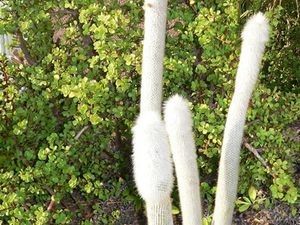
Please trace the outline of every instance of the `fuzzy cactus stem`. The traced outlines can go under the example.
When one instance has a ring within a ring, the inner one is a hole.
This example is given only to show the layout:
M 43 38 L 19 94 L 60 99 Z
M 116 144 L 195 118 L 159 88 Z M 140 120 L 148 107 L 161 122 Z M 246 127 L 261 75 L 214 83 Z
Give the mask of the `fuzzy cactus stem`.
M 167 0 L 145 0 L 144 8 L 145 12 L 144 32 L 143 51 L 142 74 L 141 102 L 140 111 L 142 113 L 146 111 L 156 111 L 161 112 L 162 96 L 162 85 L 163 63 L 165 44 L 166 27 L 167 7 Z
M 140 114 L 132 131 L 133 133 L 133 165 L 135 182 L 139 193 L 146 203 L 147 216 L 149 225 L 173 225 L 172 215 L 171 194 L 173 186 L 173 165 L 169 146 L 169 142 L 164 123 L 161 117 L 162 91 L 163 60 L 164 54 L 166 28 L 167 6 L 167 0 L 145 0 L 144 8 L 145 12 L 144 33 L 143 51 Z
M 262 13 L 258 13 L 249 19 L 244 28 L 242 35 L 242 43 L 240 59 L 236 78 L 234 94 L 228 112 L 224 135 L 219 168 L 219 174 L 216 195 L 216 200 L 213 219 L 215 225 L 230 225 L 232 222 L 232 218 L 237 191 L 240 156 L 240 151 L 243 133 L 243 129 L 245 122 L 246 113 L 250 98 L 258 77 L 259 69 L 266 43 L 269 36 L 269 27 L 267 19 Z
M 148 225 L 171 225 L 173 224 L 172 211 L 172 206 L 170 197 L 168 196 L 167 198 L 163 199 L 159 202 L 153 202 L 147 201 L 146 206 L 148 222 Z
M 148 220 L 148 224 L 155 225 L 169 225 L 173 224 L 172 219 L 170 194 L 171 194 L 173 186 L 173 168 L 168 136 L 160 114 L 152 111 L 153 112 L 147 112 L 140 114 L 133 129 L 133 168 L 136 185 L 140 195 L 145 200 Z
M 170 145 L 175 167 L 178 185 L 182 215 L 183 225 L 201 225 L 202 213 L 200 197 L 200 191 L 199 174 L 197 164 L 197 159 L 195 143 L 192 132 L 192 116 L 187 101 L 178 95 L 175 95 L 169 99 L 165 105 L 164 116 L 167 132 L 169 136 Z

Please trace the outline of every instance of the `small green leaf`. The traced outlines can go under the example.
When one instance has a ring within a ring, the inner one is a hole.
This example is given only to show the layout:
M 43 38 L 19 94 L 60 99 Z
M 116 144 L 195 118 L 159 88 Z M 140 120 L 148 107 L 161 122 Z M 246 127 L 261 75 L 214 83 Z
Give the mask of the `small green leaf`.
M 98 124 L 101 120 L 101 118 L 96 114 L 94 114 L 90 116 L 90 120 L 93 125 L 94 125 Z
M 71 188 L 75 188 L 76 184 L 77 184 L 77 176 L 76 178 L 73 174 L 72 176 L 68 183 Z
M 244 204 L 239 207 L 239 212 L 243 212 L 247 210 L 250 206 L 250 204 Z
M 249 204 L 251 204 L 251 200 L 247 197 L 243 197 L 244 200 Z
M 88 193 L 91 193 L 93 189 L 93 184 L 90 182 L 89 182 L 84 186 L 84 190 Z
M 257 194 L 256 196 L 256 190 L 254 186 L 251 186 L 248 191 L 248 195 L 249 195 L 251 201 L 254 202 L 256 198 Z
M 82 104 L 78 105 L 78 110 L 81 114 L 85 114 L 88 109 L 88 106 L 85 104 Z
M 243 201 L 239 199 L 237 201 L 236 199 L 236 204 L 239 205 L 246 204 L 250 204 L 247 202 Z
M 180 212 L 180 211 L 176 206 L 172 206 L 172 214 L 175 215 L 179 214 Z

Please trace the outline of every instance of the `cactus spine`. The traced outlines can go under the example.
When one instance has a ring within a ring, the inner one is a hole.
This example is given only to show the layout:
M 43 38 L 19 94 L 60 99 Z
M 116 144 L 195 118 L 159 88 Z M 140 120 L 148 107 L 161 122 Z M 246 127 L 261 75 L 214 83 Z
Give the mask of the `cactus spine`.
M 230 225 L 232 222 L 234 204 L 236 197 L 238 180 L 240 151 L 243 133 L 243 129 L 245 122 L 246 113 L 250 98 L 256 82 L 259 71 L 260 64 L 266 43 L 268 39 L 268 34 L 269 30 L 268 21 L 262 13 L 258 13 L 247 21 L 242 34 L 242 45 L 239 65 L 236 78 L 235 89 L 228 113 L 225 129 L 219 167 L 219 176 L 217 186 L 215 210 L 214 211 L 214 225 Z
M 166 26 L 167 4 L 167 0 L 145 0 L 144 8 L 145 12 L 142 74 L 141 100 L 140 105 L 140 114 L 133 129 L 133 169 L 136 185 L 139 193 L 146 203 L 147 216 L 149 225 L 172 225 L 172 208 L 170 195 L 172 191 L 173 183 L 173 168 L 168 138 L 165 127 L 161 117 L 163 60 L 164 55 Z
M 192 131 L 192 116 L 186 100 L 185 100 L 177 94 L 168 100 L 166 104 L 164 113 L 167 132 L 168 132 L 176 173 L 179 191 L 181 209 L 182 211 L 183 225 L 200 225 L 201 223 L 202 212 L 201 211 L 199 175 L 198 171 L 196 149 Z

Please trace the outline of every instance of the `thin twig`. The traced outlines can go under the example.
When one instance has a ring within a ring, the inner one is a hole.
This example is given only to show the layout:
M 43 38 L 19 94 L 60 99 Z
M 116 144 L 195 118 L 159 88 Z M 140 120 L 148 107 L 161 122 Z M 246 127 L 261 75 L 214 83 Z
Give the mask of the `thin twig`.
M 56 9 L 50 12 L 53 15 L 64 15 L 68 14 L 72 16 L 75 21 L 76 19 L 78 26 L 79 31 L 81 34 L 82 40 L 85 47 L 93 45 L 94 42 L 91 36 L 89 35 L 84 35 L 83 32 L 84 34 L 83 26 L 84 24 L 80 22 L 79 18 L 80 14 L 80 12 L 76 9 L 69 9 L 63 8 L 65 9 Z M 96 53 L 93 49 L 93 54 L 97 54 Z
M 245 147 L 246 148 L 254 154 L 254 155 L 262 164 L 269 172 L 272 177 L 275 178 L 276 178 L 275 174 L 271 171 L 271 169 L 263 158 L 260 156 L 259 152 L 260 151 L 256 149 L 247 142 L 245 138 L 243 141 L 243 144 Z
M 199 14 L 198 13 L 196 9 L 190 4 L 189 0 L 185 0 L 184 3 L 190 8 L 191 8 L 195 15 Z
M 19 42 L 20 46 L 21 49 L 24 54 L 24 58 L 25 58 L 29 65 L 33 65 L 37 64 L 37 62 L 31 55 L 28 49 L 28 45 L 25 39 L 24 38 L 22 33 L 20 29 L 17 29 L 16 34 L 16 36 Z
M 47 211 L 51 211 L 54 207 L 55 203 L 55 199 L 53 194 L 51 197 L 51 200 L 47 208 Z
M 0 64 L 0 68 L 4 76 L 5 86 L 6 88 L 8 86 L 9 78 L 5 68 L 5 64 L 1 59 Z
M 2 212 L 6 210 L 10 210 L 11 212 L 11 210 L 16 208 L 16 206 L 11 206 L 11 207 L 0 209 L 0 212 Z M 2 221 L 1 220 L 1 222 L 2 222 Z
M 299 4 L 298 0 L 295 0 L 297 9 L 297 19 L 299 19 L 300 15 L 299 8 Z
M 9 76 L 6 70 L 6 66 L 4 61 L 0 60 L 0 70 L 4 76 L 4 82 L 5 80 L 4 89 L 8 87 L 9 83 Z M 5 101 L 7 105 L 9 102 L 9 94 L 7 90 L 4 91 L 5 97 Z M 5 124 L 7 127 L 10 120 L 8 116 L 6 114 L 5 117 Z M 12 101 L 12 105 L 14 109 L 14 104 Z
M 77 10 L 64 8 L 65 9 L 55 9 L 50 12 L 52 14 L 59 14 L 61 15 L 70 14 L 75 17 L 79 16 L 79 12 Z
M 75 137 L 75 140 L 78 140 L 80 137 L 85 131 L 86 130 L 89 128 L 89 125 L 84 126 L 80 131 L 79 131 Z
M 47 190 L 48 193 L 52 196 L 54 196 L 55 195 L 54 191 L 51 190 L 49 186 L 45 185 L 42 187 Z M 39 179 L 37 180 L 41 182 L 41 180 Z

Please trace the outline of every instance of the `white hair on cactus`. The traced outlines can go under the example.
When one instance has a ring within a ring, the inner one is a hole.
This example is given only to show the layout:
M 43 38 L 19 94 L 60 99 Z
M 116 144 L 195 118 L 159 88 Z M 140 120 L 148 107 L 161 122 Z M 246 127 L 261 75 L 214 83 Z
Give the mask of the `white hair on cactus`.
M 241 35 L 244 42 L 247 41 L 249 41 L 260 42 L 264 44 L 268 41 L 269 37 L 269 25 L 268 20 L 263 13 L 259 12 L 250 18 L 247 22 L 243 30 L 242 35 Z
M 177 94 L 176 94 L 170 98 L 165 102 L 164 113 L 164 120 L 165 120 L 168 131 L 173 132 L 177 132 L 179 127 L 185 130 L 183 131 L 185 132 L 191 132 L 192 130 L 192 123 L 193 125 L 191 113 L 187 102 L 184 98 Z
M 140 108 L 140 115 L 133 130 L 134 136 L 133 138 L 134 152 L 133 156 L 134 170 L 136 184 L 141 195 L 146 201 L 148 225 L 169 225 L 173 224 L 171 199 L 170 195 L 172 190 L 173 177 L 172 172 L 172 164 L 167 136 L 164 125 L 160 117 L 162 100 L 162 88 L 163 62 L 165 45 L 167 6 L 168 0 L 145 0 L 144 5 L 145 14 L 144 31 L 141 93 Z
M 243 39 L 239 64 L 236 79 L 234 94 L 229 109 L 226 122 L 219 168 L 219 175 L 216 194 L 216 200 L 213 220 L 215 225 L 229 225 L 232 223 L 232 219 L 237 190 L 238 178 L 239 171 L 240 151 L 243 133 L 243 129 L 245 122 L 246 113 L 250 98 L 256 82 L 262 57 L 266 42 L 268 39 L 269 26 L 266 18 L 262 13 L 258 13 L 249 19 L 245 26 L 242 36 Z
M 165 127 L 160 115 L 156 112 L 146 112 L 139 116 L 133 129 L 133 162 L 134 176 L 138 191 L 142 197 L 147 202 L 159 202 L 169 197 L 172 191 L 173 183 L 173 168 L 171 155 L 168 138 Z
M 183 222 L 183 225 L 197 225 L 201 224 L 202 211 L 201 206 L 199 176 L 197 165 L 197 159 L 195 143 L 193 138 L 192 129 L 192 116 L 187 101 L 177 94 L 168 100 L 165 105 L 164 118 L 169 139 L 175 167 L 178 185 Z
M 163 62 L 165 47 L 166 24 L 167 10 L 167 0 L 145 0 L 144 6 L 145 12 L 144 33 L 143 50 L 142 73 L 141 101 L 140 110 L 141 112 L 150 111 L 157 111 L 161 112 L 162 96 L 162 86 Z
M 261 60 L 265 47 L 265 45 L 269 38 L 269 27 L 267 18 L 261 13 L 258 13 L 250 18 L 247 22 L 243 30 L 242 35 L 242 43 L 240 60 L 237 73 L 236 79 L 235 90 L 238 94 L 243 93 L 249 95 L 251 95 L 254 86 L 256 82 L 259 71 L 260 64 Z

